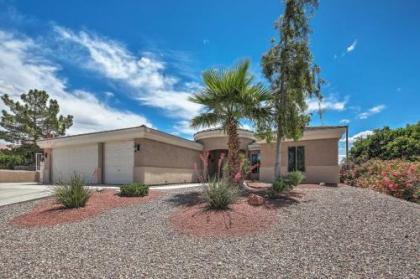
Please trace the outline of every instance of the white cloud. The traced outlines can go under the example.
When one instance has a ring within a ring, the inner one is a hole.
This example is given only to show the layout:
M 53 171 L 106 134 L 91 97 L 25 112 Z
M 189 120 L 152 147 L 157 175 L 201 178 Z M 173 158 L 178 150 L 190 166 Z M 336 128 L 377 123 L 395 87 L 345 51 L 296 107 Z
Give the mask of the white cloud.
M 349 100 L 345 99 L 341 101 L 338 100 L 334 97 L 330 96 L 325 98 L 319 104 L 319 101 L 315 99 L 308 99 L 307 102 L 308 107 L 307 110 L 308 113 L 314 112 L 318 112 L 321 108 L 321 111 L 331 110 L 336 111 L 341 111 L 345 110 L 348 101 Z
M 357 40 L 354 40 L 352 44 L 346 48 L 347 53 L 354 51 L 355 47 L 356 49 L 357 44 Z
M 166 115 L 174 118 L 189 119 L 198 113 L 202 109 L 200 105 L 190 102 L 188 99 L 197 87 L 195 83 L 179 84 L 179 78 L 165 73 L 166 67 L 165 63 L 159 60 L 152 53 L 145 53 L 142 57 L 137 57 L 130 52 L 127 48 L 120 43 L 85 31 L 75 32 L 68 29 L 60 27 L 55 27 L 56 31 L 64 41 L 79 46 L 87 53 L 83 56 L 83 52 L 79 53 L 80 57 L 86 62 L 80 64 L 89 69 L 101 74 L 110 79 L 121 82 L 123 84 L 130 87 L 130 97 L 137 100 L 142 104 L 158 108 L 166 111 Z M 179 90 L 178 87 L 183 87 L 185 90 Z
M 366 119 L 372 115 L 379 113 L 386 108 L 386 106 L 382 104 L 380 105 L 378 105 L 371 108 L 367 111 L 360 113 L 358 116 L 359 119 Z
M 340 123 L 345 124 L 349 124 L 350 122 L 350 120 L 348 119 L 342 119 L 341 118 Z
M 42 47 L 29 38 L 22 37 L 0 30 L 0 92 L 8 94 L 13 97 L 17 97 L 22 93 L 34 88 L 46 90 L 49 94 L 51 98 L 57 99 L 61 107 L 60 114 L 70 114 L 74 116 L 74 124 L 68 132 L 70 134 L 75 134 L 109 129 L 113 129 L 140 125 L 144 124 L 150 126 L 152 125 L 145 117 L 128 111 L 119 110 L 108 106 L 100 101 L 94 94 L 80 90 L 68 90 L 65 79 L 59 77 L 59 66 L 54 64 L 42 55 Z M 0 108 L 4 108 L 4 104 L 0 104 Z
M 358 133 L 350 137 L 349 136 L 348 142 L 349 140 L 349 145 L 352 145 L 357 139 L 361 138 L 363 139 L 367 137 L 368 136 L 373 134 L 373 131 L 371 130 L 367 130 Z M 344 142 L 345 142 L 345 138 L 344 138 L 339 141 Z
M 174 129 L 174 134 L 181 135 L 192 135 L 200 130 L 196 129 L 195 129 L 190 126 L 190 121 L 188 120 L 181 120 L 173 127 Z
M 105 92 L 105 96 L 109 98 L 111 98 L 115 96 L 116 95 L 112 92 L 109 91 Z

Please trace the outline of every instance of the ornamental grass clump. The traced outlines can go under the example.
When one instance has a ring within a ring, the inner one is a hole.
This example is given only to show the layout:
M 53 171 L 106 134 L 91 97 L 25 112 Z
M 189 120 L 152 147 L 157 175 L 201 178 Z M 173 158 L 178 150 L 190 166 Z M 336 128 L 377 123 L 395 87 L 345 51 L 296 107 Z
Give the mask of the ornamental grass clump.
M 294 171 L 290 173 L 289 172 L 288 178 L 290 182 L 293 186 L 297 186 L 302 183 L 305 178 L 304 174 L 302 172 L 298 171 Z
M 77 208 L 84 207 L 89 199 L 92 193 L 85 185 L 84 181 L 79 175 L 75 174 L 69 179 L 71 180 L 67 183 L 59 182 L 59 185 L 54 188 L 54 196 L 58 203 L 62 204 L 66 208 Z
M 299 185 L 305 178 L 305 176 L 299 171 L 294 171 L 285 176 L 281 176 L 276 179 L 273 184 L 273 190 L 278 193 L 292 190 L 295 186 Z
M 274 182 L 272 187 L 275 192 L 279 193 L 288 191 L 292 189 L 293 187 L 293 185 L 287 176 L 280 176 L 282 177 L 278 177 Z
M 149 186 L 141 183 L 132 183 L 120 187 L 120 196 L 125 197 L 143 197 L 148 195 L 149 191 Z
M 204 194 L 204 197 L 207 203 L 209 209 L 216 210 L 223 210 L 228 208 L 230 204 L 234 203 L 238 197 L 239 191 L 237 186 L 231 184 L 224 180 L 219 181 L 215 180 L 215 181 L 210 182 Z

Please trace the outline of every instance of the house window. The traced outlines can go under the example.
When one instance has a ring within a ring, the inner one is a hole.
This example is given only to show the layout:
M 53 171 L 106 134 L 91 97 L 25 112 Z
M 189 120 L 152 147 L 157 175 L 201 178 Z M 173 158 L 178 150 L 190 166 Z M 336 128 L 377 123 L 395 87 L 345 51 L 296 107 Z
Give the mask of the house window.
M 259 173 L 260 156 L 260 155 L 259 151 L 258 153 L 252 153 L 251 156 L 251 166 L 253 166 L 257 164 L 258 164 L 258 167 L 252 169 L 252 173 Z
M 304 146 L 293 146 L 288 148 L 288 172 L 297 171 L 295 170 L 304 172 L 305 170 L 305 153 Z

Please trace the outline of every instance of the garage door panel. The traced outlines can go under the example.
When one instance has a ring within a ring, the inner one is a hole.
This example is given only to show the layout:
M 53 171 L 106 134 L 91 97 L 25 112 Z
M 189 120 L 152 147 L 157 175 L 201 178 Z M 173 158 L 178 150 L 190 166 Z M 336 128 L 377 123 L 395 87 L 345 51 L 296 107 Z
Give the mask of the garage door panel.
M 98 145 L 86 145 L 82 146 L 77 146 L 58 148 L 53 149 L 52 154 L 52 166 L 53 180 L 55 183 L 61 181 L 69 181 L 71 177 L 75 174 L 79 175 L 86 183 L 91 184 L 97 183 L 97 178 L 95 174 L 98 167 Z
M 105 143 L 104 148 L 104 176 L 106 184 L 124 184 L 133 182 L 134 155 L 134 141 L 121 141 L 117 142 L 113 142 Z

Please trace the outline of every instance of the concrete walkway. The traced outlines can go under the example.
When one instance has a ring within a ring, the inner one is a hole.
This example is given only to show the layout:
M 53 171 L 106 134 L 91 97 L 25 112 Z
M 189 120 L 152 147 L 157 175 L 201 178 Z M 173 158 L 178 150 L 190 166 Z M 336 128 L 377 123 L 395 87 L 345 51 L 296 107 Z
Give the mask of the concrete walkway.
M 42 185 L 31 182 L 24 183 L 20 182 L 21 183 L 0 183 L 0 206 L 42 198 L 50 196 L 52 193 L 52 185 Z M 179 189 L 184 188 L 198 187 L 204 185 L 200 183 L 191 183 L 189 184 L 176 184 L 157 186 L 151 186 L 150 189 L 163 190 Z M 105 185 L 100 185 L 96 186 L 91 186 L 88 188 L 96 189 L 100 189 L 104 188 L 117 190 L 120 188 L 115 186 Z

